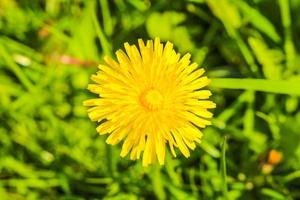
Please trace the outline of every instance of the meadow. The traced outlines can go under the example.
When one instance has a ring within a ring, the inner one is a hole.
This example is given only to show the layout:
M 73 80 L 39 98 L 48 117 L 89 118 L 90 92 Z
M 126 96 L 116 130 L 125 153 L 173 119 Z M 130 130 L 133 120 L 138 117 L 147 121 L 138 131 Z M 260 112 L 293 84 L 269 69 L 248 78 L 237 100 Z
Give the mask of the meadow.
M 299 103 L 300 89 L 300 0 L 105 0 L 0 0 L 0 200 L 65 200 L 98 199 L 117 200 L 154 199 L 205 200 L 266 199 L 285 200 L 300 199 L 300 107 Z M 121 145 L 112 146 L 105 143 L 106 136 L 100 136 L 96 131 L 96 124 L 88 119 L 87 110 L 82 101 L 96 97 L 87 90 L 87 85 L 91 83 L 90 76 L 96 72 L 98 64 L 104 63 L 103 55 L 114 56 L 114 52 L 123 47 L 123 43 L 137 44 L 139 38 L 146 40 L 158 37 L 164 42 L 171 41 L 177 51 L 183 54 L 189 52 L 193 60 L 206 70 L 206 74 L 212 81 L 208 88 L 212 91 L 212 99 L 217 105 L 213 112 L 212 125 L 203 130 L 204 135 L 202 141 L 187 160 L 180 152 L 175 159 L 167 152 L 165 164 L 161 166 L 157 163 L 144 168 L 140 160 L 134 161 L 120 157 Z

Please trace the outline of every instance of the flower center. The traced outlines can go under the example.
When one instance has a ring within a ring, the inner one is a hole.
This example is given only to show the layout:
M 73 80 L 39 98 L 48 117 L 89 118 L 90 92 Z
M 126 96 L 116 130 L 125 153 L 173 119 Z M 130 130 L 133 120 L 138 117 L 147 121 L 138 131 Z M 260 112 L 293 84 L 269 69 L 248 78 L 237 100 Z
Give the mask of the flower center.
M 147 90 L 141 94 L 141 104 L 147 108 L 147 109 L 152 110 L 156 110 L 162 107 L 163 101 L 163 97 L 159 91 L 155 89 L 150 89 L 148 90 Z

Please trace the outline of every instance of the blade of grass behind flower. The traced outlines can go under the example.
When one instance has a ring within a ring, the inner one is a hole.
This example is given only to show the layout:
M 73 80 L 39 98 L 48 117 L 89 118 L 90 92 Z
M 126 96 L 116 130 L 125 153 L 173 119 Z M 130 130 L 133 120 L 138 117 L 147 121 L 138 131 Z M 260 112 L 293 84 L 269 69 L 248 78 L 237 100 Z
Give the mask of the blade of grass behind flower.
M 226 163 L 226 136 L 225 136 L 221 146 L 221 164 L 220 162 L 221 170 L 222 185 L 223 195 L 224 199 L 228 199 L 228 195 L 227 180 Z
M 292 74 L 292 71 L 295 66 L 295 61 L 294 61 L 296 56 L 295 53 L 296 51 L 294 45 L 292 36 L 291 21 L 290 5 L 289 3 L 290 1 L 283 0 L 279 0 L 279 5 L 282 23 L 282 24 L 284 28 L 284 48 L 286 56 L 287 67 L 288 67 L 287 73 L 288 75 Z
M 0 46 L 0 52 L 3 52 L 1 53 L 0 54 L 0 58 L 2 57 L 5 62 L 10 69 L 16 76 L 19 80 L 24 86 L 26 88 L 30 91 L 32 91 L 34 88 L 33 84 L 31 82 L 27 76 L 26 76 L 22 70 L 14 61 L 10 53 L 6 51 L 6 48 L 1 45 Z
M 299 81 L 295 80 L 275 80 L 255 79 L 251 79 L 245 78 L 247 79 L 239 78 L 213 78 L 210 86 L 214 88 L 231 89 L 235 89 L 250 90 L 257 91 L 274 93 L 281 94 L 287 94 L 300 96 L 300 92 Z
M 113 30 L 113 26 L 110 12 L 109 5 L 107 0 L 99 0 L 101 7 L 102 14 L 103 18 L 104 31 L 108 36 L 112 35 Z
M 100 42 L 102 48 L 104 53 L 107 55 L 111 55 L 111 49 L 109 44 L 106 38 L 100 25 L 96 14 L 96 10 L 94 10 L 92 14 L 92 17 L 93 23 L 95 27 L 96 32 Z

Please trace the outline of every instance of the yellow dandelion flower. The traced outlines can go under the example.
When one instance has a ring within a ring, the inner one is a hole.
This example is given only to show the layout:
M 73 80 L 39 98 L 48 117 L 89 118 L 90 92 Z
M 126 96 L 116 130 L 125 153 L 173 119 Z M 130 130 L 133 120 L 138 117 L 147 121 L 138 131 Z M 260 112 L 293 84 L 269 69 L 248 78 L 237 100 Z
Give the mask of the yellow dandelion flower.
M 190 62 L 191 54 L 186 54 L 181 58 L 179 53 L 176 53 L 173 49 L 173 43 L 167 42 L 164 46 L 157 37 L 155 40 L 148 40 L 145 46 L 142 39 L 138 39 L 139 49 L 134 45 L 124 44 L 126 52 L 120 50 L 116 51 L 117 62 L 109 57 L 104 57 L 106 65 L 99 65 L 99 70 L 96 75 L 92 75 L 91 78 L 95 83 L 88 86 L 90 91 L 99 95 L 99 98 L 88 100 L 84 102 L 84 106 L 93 106 L 88 111 L 91 120 L 101 122 L 97 129 L 100 135 L 108 134 L 106 142 L 112 146 L 124 140 L 120 156 L 125 157 L 130 151 L 130 159 L 134 160 L 142 157 L 144 167 L 154 162 L 157 158 L 160 164 L 164 165 L 166 146 L 168 144 L 172 154 L 176 157 L 174 147 L 177 147 L 186 158 L 190 156 L 189 149 L 195 149 L 197 143 L 201 141 L 202 134 L 199 128 L 204 128 L 212 123 L 207 119 L 212 118 L 212 113 L 207 110 L 211 108 L 215 108 L 215 104 L 211 101 L 207 100 L 212 93 L 208 90 L 202 90 L 202 88 L 208 85 L 210 81 L 206 76 L 202 76 L 204 72 L 204 68 L 198 68 L 198 64 Z

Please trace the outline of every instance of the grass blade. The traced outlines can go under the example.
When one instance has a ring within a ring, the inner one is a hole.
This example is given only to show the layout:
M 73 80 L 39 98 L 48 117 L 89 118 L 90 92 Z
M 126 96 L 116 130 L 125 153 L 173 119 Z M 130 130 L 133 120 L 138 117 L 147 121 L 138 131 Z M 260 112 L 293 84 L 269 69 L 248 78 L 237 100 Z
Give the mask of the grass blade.
M 249 90 L 267 92 L 280 94 L 284 94 L 295 95 L 300 96 L 300 92 L 299 81 L 295 80 L 267 80 L 263 79 L 233 78 L 215 78 L 213 79 L 212 80 L 211 87 L 227 89 L 236 89 Z
M 113 25 L 111 16 L 108 2 L 107 0 L 100 0 L 99 3 L 100 1 L 101 8 L 103 19 L 104 31 L 107 35 L 111 36 L 113 32 Z
M 221 153 L 222 151 L 221 157 L 221 161 L 220 159 L 221 163 L 220 162 L 221 169 L 222 185 L 223 195 L 224 199 L 228 199 L 228 195 L 227 180 L 226 163 L 226 136 L 225 136 L 221 146 Z
M 14 62 L 13 58 L 12 58 L 10 53 L 6 51 L 6 48 L 1 45 L 0 46 L 0 58 L 1 56 L 7 65 L 12 71 L 24 86 L 24 87 L 30 91 L 31 91 L 35 88 L 34 87 L 32 83 L 29 79 L 24 73 L 20 67 Z
M 95 10 L 92 14 L 92 17 L 93 23 L 95 27 L 96 32 L 102 48 L 103 52 L 107 55 L 111 55 L 111 48 L 108 41 L 105 36 L 105 34 L 104 34 L 100 24 L 97 17 L 96 12 Z
M 289 1 L 285 0 L 279 0 L 279 5 L 281 16 L 282 24 L 284 28 L 284 49 L 286 54 L 287 68 L 288 68 L 287 73 L 289 75 L 291 75 L 293 70 L 296 65 L 295 61 L 294 61 L 296 56 L 295 53 L 296 52 L 293 41 L 292 34 L 291 24 L 292 24 L 291 20 L 290 5 Z

